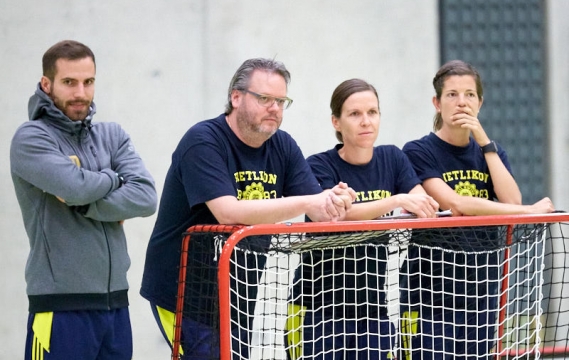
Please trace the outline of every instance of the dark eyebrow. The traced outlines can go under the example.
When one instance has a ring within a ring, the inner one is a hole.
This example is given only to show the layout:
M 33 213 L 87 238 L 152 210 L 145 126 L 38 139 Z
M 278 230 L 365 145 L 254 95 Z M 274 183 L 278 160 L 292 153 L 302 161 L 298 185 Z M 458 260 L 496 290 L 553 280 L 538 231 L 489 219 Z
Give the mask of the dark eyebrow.
M 70 77 L 65 77 L 67 78 L 62 78 L 61 81 L 78 81 L 77 79 Z M 83 81 L 94 81 L 95 79 L 95 77 L 90 77 L 92 78 L 88 78 Z

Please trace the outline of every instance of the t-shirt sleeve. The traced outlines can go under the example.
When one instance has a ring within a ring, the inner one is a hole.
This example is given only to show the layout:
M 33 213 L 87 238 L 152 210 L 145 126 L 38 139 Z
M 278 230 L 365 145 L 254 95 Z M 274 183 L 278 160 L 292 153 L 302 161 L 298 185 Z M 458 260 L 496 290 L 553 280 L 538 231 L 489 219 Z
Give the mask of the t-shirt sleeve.
M 503 163 L 506 168 L 510 173 L 513 176 L 510 164 L 505 150 L 498 144 L 497 143 L 498 150 L 498 154 Z
M 316 154 L 318 155 L 313 155 L 308 158 L 307 161 L 309 165 L 321 188 L 324 190 L 333 188 L 339 181 L 334 178 L 331 165 L 324 160 L 324 154 Z
M 417 185 L 421 184 L 421 181 L 418 177 L 410 161 L 406 155 L 398 148 L 394 146 L 393 149 L 393 156 L 394 162 L 397 167 L 397 180 L 396 178 L 397 193 L 408 193 Z
M 285 184 L 284 196 L 312 195 L 322 192 L 322 188 L 319 186 L 318 182 L 308 164 L 296 142 L 291 138 L 289 138 L 290 143 L 289 150 L 289 171 L 287 171 L 287 181 Z
M 425 148 L 425 146 L 418 141 L 413 141 L 406 144 L 403 148 L 403 152 L 408 158 L 419 179 L 423 181 L 430 178 L 441 178 L 441 171 L 436 169 L 437 162 L 432 153 Z
M 179 169 L 189 204 L 193 207 L 194 206 L 222 196 L 236 196 L 236 192 L 232 183 L 224 153 L 223 145 L 218 144 L 214 138 L 203 132 L 190 135 L 188 141 L 192 144 L 182 155 L 179 164 Z

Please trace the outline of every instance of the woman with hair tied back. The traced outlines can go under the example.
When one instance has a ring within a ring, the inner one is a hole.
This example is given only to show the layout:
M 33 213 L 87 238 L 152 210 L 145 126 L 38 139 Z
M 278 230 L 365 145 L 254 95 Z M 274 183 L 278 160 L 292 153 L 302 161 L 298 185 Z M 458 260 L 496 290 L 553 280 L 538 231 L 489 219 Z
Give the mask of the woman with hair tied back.
M 414 231 L 413 240 L 426 241 L 437 248 L 429 248 L 410 245 L 407 258 L 401 270 L 401 312 L 403 319 L 415 324 L 401 343 L 408 345 L 406 359 L 444 359 L 489 358 L 495 344 L 493 340 L 498 303 L 499 259 L 496 250 L 504 241 L 497 237 L 497 229 L 465 228 L 459 237 L 446 236 L 451 232 Z M 440 209 L 451 210 L 453 216 L 470 215 L 492 215 L 546 213 L 555 211 L 550 198 L 545 198 L 532 205 L 522 205 L 521 193 L 514 179 L 506 153 L 502 147 L 488 137 L 478 116 L 483 100 L 483 89 L 480 73 L 471 65 L 458 59 L 443 64 L 432 81 L 436 95 L 432 99 L 435 108 L 434 131 L 420 139 L 409 142 L 403 148 L 425 189 L 440 205 Z M 458 250 L 462 253 L 454 253 L 447 250 Z
M 395 342 L 395 330 L 387 315 L 386 297 L 384 292 L 387 258 L 386 237 L 380 237 L 357 245 L 311 252 L 304 255 L 301 266 L 296 271 L 289 309 L 289 317 L 304 315 L 304 319 L 289 322 L 303 325 L 301 335 L 291 333 L 286 340 L 290 348 L 291 358 L 315 359 L 390 359 Z M 371 220 L 391 213 L 398 208 L 422 218 L 434 217 L 439 206 L 423 189 L 409 161 L 402 151 L 393 145 L 373 146 L 379 133 L 380 109 L 377 91 L 372 85 L 361 79 L 351 79 L 343 82 L 333 92 L 330 105 L 332 112 L 331 120 L 339 143 L 333 149 L 310 156 L 307 160 L 322 189 L 329 189 L 340 181 L 348 183 L 356 192 L 356 200 L 346 214 L 345 220 Z

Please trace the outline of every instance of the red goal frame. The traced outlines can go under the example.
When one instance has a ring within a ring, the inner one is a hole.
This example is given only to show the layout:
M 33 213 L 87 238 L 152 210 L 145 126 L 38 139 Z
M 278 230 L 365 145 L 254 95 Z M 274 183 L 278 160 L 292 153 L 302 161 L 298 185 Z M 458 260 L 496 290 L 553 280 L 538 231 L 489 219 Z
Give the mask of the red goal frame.
M 179 350 L 181 343 L 181 329 L 186 279 L 187 253 L 192 233 L 205 232 L 217 232 L 230 234 L 219 256 L 218 269 L 218 283 L 220 327 L 220 360 L 231 360 L 230 296 L 230 260 L 234 247 L 247 236 L 295 233 L 320 233 L 360 231 L 374 231 L 403 229 L 451 228 L 477 226 L 507 226 L 507 235 L 506 244 L 510 244 L 512 237 L 512 228 L 516 225 L 538 223 L 569 223 L 569 213 L 553 213 L 551 214 L 522 215 L 478 216 L 444 217 L 429 219 L 406 218 L 402 219 L 387 219 L 367 221 L 319 222 L 308 222 L 250 225 L 198 225 L 190 227 L 183 235 L 181 252 L 179 278 L 175 318 L 174 337 L 172 345 L 172 359 L 177 360 L 180 356 Z M 569 354 L 569 347 L 541 347 L 540 352 L 544 355 L 556 355 Z M 502 344 L 498 341 L 497 358 L 525 354 L 524 350 L 511 351 L 507 352 L 502 349 Z M 507 295 L 503 294 L 500 300 L 500 305 L 502 309 L 499 314 L 500 324 L 505 316 L 505 311 L 502 306 L 507 300 Z M 504 273 L 508 273 L 509 261 L 509 250 L 506 248 L 506 259 L 504 265 Z M 505 277 L 502 283 L 502 290 L 508 287 L 508 277 Z M 498 331 L 500 338 L 503 333 L 503 325 L 500 325 Z

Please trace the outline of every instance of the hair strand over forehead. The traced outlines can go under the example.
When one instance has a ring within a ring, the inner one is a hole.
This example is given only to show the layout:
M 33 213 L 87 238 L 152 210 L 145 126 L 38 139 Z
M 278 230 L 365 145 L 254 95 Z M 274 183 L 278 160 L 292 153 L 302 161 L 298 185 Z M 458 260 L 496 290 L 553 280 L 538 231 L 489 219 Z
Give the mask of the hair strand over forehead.
M 290 82 L 291 78 L 290 74 L 283 63 L 273 59 L 261 58 L 253 58 L 247 60 L 238 68 L 231 81 L 228 89 L 227 102 L 225 110 L 226 115 L 230 114 L 233 110 L 233 107 L 231 99 L 231 95 L 234 90 L 244 91 L 248 89 L 249 83 L 252 75 L 254 71 L 258 70 L 277 74 L 283 77 L 287 86 Z
M 374 93 L 378 100 L 378 94 L 374 86 L 364 80 L 355 78 L 353 79 L 346 80 L 336 87 L 332 95 L 330 105 L 331 110 L 333 117 L 340 118 L 341 116 L 343 105 L 348 98 L 353 94 L 366 91 L 370 91 Z M 336 131 L 336 137 L 339 142 L 343 143 L 343 138 L 340 132 Z M 379 105 L 379 99 L 378 101 L 378 107 Z
M 94 54 L 89 47 L 79 42 L 72 40 L 63 40 L 50 47 L 44 54 L 42 59 L 43 75 L 52 81 L 54 80 L 57 71 L 56 64 L 57 60 L 61 59 L 72 60 L 80 60 L 88 57 L 92 59 L 92 60 L 95 65 L 95 58 Z
M 472 76 L 475 82 L 477 94 L 480 100 L 483 98 L 483 87 L 481 77 L 477 69 L 472 65 L 461 60 L 451 60 L 442 65 L 433 79 L 433 85 L 436 94 L 436 98 L 440 100 L 446 79 L 451 76 Z M 440 113 L 436 113 L 434 118 L 433 129 L 436 133 L 442 126 L 442 117 Z

